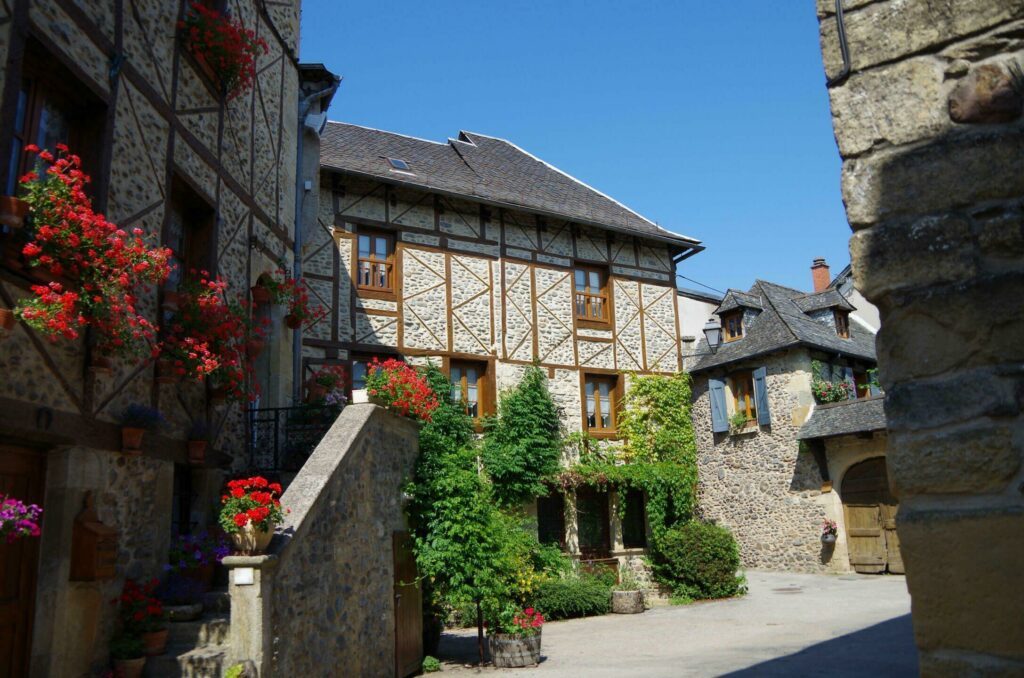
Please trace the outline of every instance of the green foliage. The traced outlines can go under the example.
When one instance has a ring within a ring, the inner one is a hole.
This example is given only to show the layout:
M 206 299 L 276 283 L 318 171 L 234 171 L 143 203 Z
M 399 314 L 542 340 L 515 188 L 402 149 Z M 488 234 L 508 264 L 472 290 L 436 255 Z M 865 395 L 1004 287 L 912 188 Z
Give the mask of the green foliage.
M 422 669 L 423 673 L 429 673 L 441 671 L 441 664 L 439 660 L 434 657 L 427 655 L 429 656 L 424 657 L 422 664 Z
M 744 427 L 749 420 L 744 412 L 735 412 L 729 419 L 729 424 L 732 429 L 739 429 Z
M 538 545 L 538 546 L 533 552 L 533 563 L 535 571 L 542 573 L 549 576 L 562 576 L 572 572 L 573 568 L 573 560 L 566 555 L 558 546 L 551 544 Z
M 110 654 L 113 659 L 134 659 L 144 656 L 144 646 L 141 637 L 135 634 L 122 633 L 113 637 L 109 646 Z
M 611 585 L 594 575 L 584 572 L 580 572 L 561 577 L 553 577 L 542 581 L 534 598 L 534 607 L 538 610 L 549 620 L 564 619 L 606 614 L 610 611 L 611 593 Z
M 837 379 L 834 375 L 829 378 L 825 378 L 823 371 L 824 364 L 817 360 L 812 360 L 811 366 L 812 376 L 811 391 L 817 402 L 821 404 L 844 401 L 850 398 L 851 383 L 842 379 Z
M 548 390 L 545 376 L 537 366 L 527 368 L 517 387 L 501 395 L 497 418 L 488 423 L 482 453 L 484 466 L 494 483 L 494 497 L 502 506 L 513 506 L 547 492 L 543 480 L 558 470 L 561 451 L 560 424 L 557 409 Z
M 689 375 L 681 372 L 671 376 L 649 375 L 634 377 L 624 399 L 618 419 L 619 431 L 625 440 L 624 459 L 628 462 L 669 462 L 681 464 L 695 463 L 696 448 L 691 416 L 691 385 Z
M 640 581 L 633 569 L 628 567 L 621 567 L 619 573 L 619 581 L 612 589 L 616 591 L 638 591 L 644 589 Z
M 738 547 L 730 531 L 723 527 L 699 521 L 690 521 L 666 532 L 657 544 L 653 559 L 654 573 L 657 579 L 672 588 L 675 596 L 697 599 L 730 597 L 744 592 L 744 579 L 736 574 L 740 564 Z

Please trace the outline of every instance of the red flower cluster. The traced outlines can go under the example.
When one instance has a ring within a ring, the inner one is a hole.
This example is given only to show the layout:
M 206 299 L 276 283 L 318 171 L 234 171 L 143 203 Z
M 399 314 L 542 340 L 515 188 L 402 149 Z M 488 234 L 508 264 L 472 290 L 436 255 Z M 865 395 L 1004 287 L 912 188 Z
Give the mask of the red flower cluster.
M 277 304 L 288 304 L 288 310 L 286 315 L 291 316 L 298 321 L 302 322 L 312 319 L 319 319 L 327 313 L 321 306 L 311 306 L 307 286 L 301 278 L 292 278 L 283 270 L 277 270 L 274 276 L 266 276 L 262 278 L 261 284 L 269 293 L 273 302 Z
M 328 389 L 340 388 L 345 384 L 346 372 L 343 366 L 339 365 L 328 365 L 322 367 L 311 374 L 311 381 Z
M 254 527 L 264 531 L 270 529 L 270 523 L 279 523 L 283 517 L 279 496 L 282 490 L 280 484 L 267 481 L 265 477 L 255 476 L 248 478 L 232 480 L 227 483 L 227 493 L 221 496 L 222 506 L 219 521 L 225 532 L 233 533 L 251 523 Z
M 198 60 L 204 61 L 216 73 L 230 100 L 249 90 L 255 77 L 256 67 L 255 61 L 261 50 L 265 54 L 269 50 L 266 41 L 257 37 L 253 30 L 244 28 L 240 22 L 236 22 L 199 2 L 191 3 L 187 15 L 178 25 L 187 50 Z
M 408 364 L 392 358 L 381 363 L 375 358 L 369 366 L 366 382 L 368 394 L 382 399 L 387 406 L 405 417 L 411 415 L 424 421 L 430 421 L 432 413 L 439 405 L 438 399 L 425 378 Z
M 233 301 L 227 301 L 226 282 L 218 277 L 210 281 L 207 271 L 193 271 L 179 290 L 178 311 L 170 324 L 162 349 L 163 356 L 171 360 L 178 374 L 199 379 L 210 376 L 215 384 L 226 389 L 228 397 L 237 400 L 254 399 L 258 393 L 257 389 L 247 390 L 253 368 L 246 352 L 246 342 L 265 338 L 268 323 L 254 324 L 251 304 L 243 294 Z
M 542 626 L 545 621 L 543 615 L 536 611 L 531 607 L 527 607 L 522 612 L 516 614 L 513 619 L 514 625 L 523 630 L 528 631 L 538 629 Z
M 20 186 L 32 215 L 33 238 L 21 251 L 30 266 L 44 269 L 54 276 L 65 276 L 75 282 L 73 291 L 58 283 L 31 287 L 35 296 L 19 303 L 16 312 L 29 326 L 51 337 L 77 338 L 82 326 L 93 325 L 101 338 L 101 350 L 106 353 L 124 353 L 138 351 L 155 337 L 156 329 L 152 322 L 140 314 L 136 307 L 140 287 L 160 283 L 169 276 L 171 250 L 164 248 L 151 248 L 143 241 L 143 231 L 137 227 L 129 234 L 93 211 L 85 187 L 91 180 L 81 169 L 81 161 L 62 144 L 57 144 L 58 156 L 30 144 L 25 151 L 36 153 L 48 166 L 42 181 L 33 171 L 20 178 Z
M 158 579 L 153 579 L 143 585 L 131 579 L 126 579 L 121 596 L 113 602 L 120 602 L 120 615 L 125 631 L 131 633 L 144 633 L 159 630 L 163 627 L 164 612 L 161 602 L 154 593 L 159 583 Z

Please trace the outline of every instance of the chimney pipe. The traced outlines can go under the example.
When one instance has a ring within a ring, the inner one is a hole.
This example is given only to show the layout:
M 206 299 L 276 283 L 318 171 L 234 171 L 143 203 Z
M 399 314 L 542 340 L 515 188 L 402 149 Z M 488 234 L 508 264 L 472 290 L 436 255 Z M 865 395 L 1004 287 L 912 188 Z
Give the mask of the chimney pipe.
M 811 268 L 813 284 L 815 293 L 821 292 L 828 288 L 831 280 L 829 267 L 824 258 L 819 257 L 814 259 Z

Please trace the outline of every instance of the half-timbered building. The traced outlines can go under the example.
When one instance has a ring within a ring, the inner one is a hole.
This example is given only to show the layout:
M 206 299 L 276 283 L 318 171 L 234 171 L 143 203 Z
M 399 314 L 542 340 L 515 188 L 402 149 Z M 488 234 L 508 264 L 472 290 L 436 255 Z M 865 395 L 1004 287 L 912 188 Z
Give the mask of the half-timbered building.
M 627 387 L 627 373 L 674 373 L 682 369 L 675 273 L 677 263 L 703 249 L 698 240 L 675 234 L 505 140 L 469 132 L 438 142 L 331 121 L 322 135 L 319 227 L 304 246 L 304 269 L 311 289 L 330 313 L 302 337 L 305 369 L 335 362 L 349 367 L 354 388 L 360 388 L 370 359 L 395 355 L 420 365 L 431 359 L 450 374 L 453 386 L 476 418 L 495 413 L 498 393 L 518 383 L 524 367 L 535 362 L 546 371 L 550 389 L 568 431 L 586 431 L 598 438 L 616 438 L 616 408 Z M 574 502 L 541 502 L 540 531 L 564 543 L 570 552 L 604 556 L 628 552 L 620 525 L 609 523 L 609 498 L 603 495 L 586 504 L 595 506 L 593 529 L 577 530 Z

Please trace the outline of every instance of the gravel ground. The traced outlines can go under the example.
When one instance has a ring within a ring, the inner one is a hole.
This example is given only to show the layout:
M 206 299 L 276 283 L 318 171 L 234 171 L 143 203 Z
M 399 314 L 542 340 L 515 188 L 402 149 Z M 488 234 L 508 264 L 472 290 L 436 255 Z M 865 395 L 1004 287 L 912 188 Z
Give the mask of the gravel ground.
M 509 670 L 466 666 L 476 658 L 476 629 L 456 630 L 443 634 L 440 651 L 444 673 L 461 674 L 478 673 L 493 676 L 640 676 L 647 678 L 690 676 L 917 676 L 918 670 L 910 617 L 910 599 L 903 576 L 833 575 L 810 575 L 754 571 L 746 572 L 750 591 L 742 598 L 680 606 L 655 607 L 640 615 L 613 615 L 548 623 L 543 630 L 542 661 L 538 667 Z

